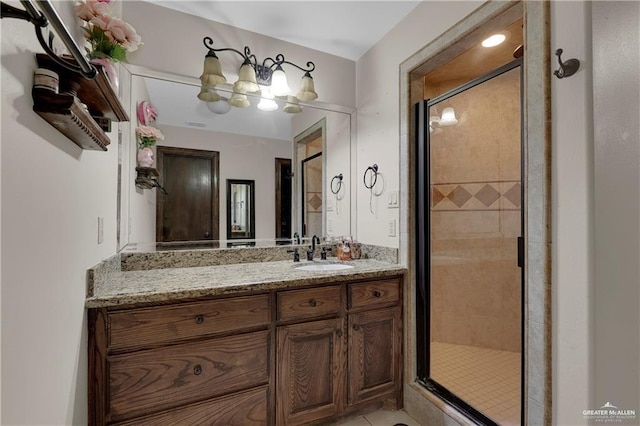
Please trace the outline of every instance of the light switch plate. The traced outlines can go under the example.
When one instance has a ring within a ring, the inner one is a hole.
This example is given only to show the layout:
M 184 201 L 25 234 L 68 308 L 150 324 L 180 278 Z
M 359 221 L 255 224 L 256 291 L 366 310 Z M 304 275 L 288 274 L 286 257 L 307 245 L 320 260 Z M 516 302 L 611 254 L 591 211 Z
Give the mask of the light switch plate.
M 396 219 L 389 219 L 388 222 L 388 236 L 391 237 L 395 237 L 396 235 Z
M 399 191 L 395 190 L 397 191 L 389 191 L 388 196 L 388 202 L 387 207 L 390 208 L 388 209 L 399 208 Z

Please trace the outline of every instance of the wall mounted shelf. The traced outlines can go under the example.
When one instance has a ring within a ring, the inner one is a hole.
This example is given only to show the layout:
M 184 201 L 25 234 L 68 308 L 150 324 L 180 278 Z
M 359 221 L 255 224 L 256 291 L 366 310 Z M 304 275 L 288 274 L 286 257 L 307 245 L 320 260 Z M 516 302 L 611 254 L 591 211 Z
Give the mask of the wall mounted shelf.
M 149 167 L 136 167 L 137 176 L 135 182 L 136 186 L 143 189 L 150 189 L 160 186 L 157 180 L 159 174 L 157 169 Z
M 97 64 L 98 75 L 95 79 L 89 80 L 78 74 L 60 67 L 47 55 L 38 53 L 36 57 L 39 67 L 55 71 L 59 76 L 60 86 L 63 91 L 71 85 L 78 96 L 66 93 L 57 94 L 41 90 L 31 91 L 34 103 L 33 110 L 54 127 L 83 149 L 101 150 L 106 151 L 110 141 L 103 129 L 111 124 L 107 120 L 120 121 L 129 121 L 128 115 L 112 87 L 102 67 Z M 98 117 L 103 127 L 91 116 Z M 64 58 L 73 62 L 70 56 Z

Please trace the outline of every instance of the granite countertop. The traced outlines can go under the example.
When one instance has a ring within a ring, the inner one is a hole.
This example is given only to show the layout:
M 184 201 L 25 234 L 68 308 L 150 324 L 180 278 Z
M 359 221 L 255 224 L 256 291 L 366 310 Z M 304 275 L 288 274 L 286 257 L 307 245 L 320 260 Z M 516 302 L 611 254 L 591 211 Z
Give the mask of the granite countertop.
M 110 307 L 142 303 L 176 301 L 201 297 L 286 288 L 292 288 L 308 285 L 392 276 L 405 273 L 407 268 L 398 264 L 369 259 L 362 259 L 342 263 L 353 265 L 352 269 L 333 271 L 300 271 L 293 268 L 314 263 L 339 263 L 335 261 L 325 261 L 305 262 L 279 261 L 179 268 L 172 268 L 135 271 L 122 271 L 112 274 L 105 280 L 91 289 L 85 303 L 86 308 Z

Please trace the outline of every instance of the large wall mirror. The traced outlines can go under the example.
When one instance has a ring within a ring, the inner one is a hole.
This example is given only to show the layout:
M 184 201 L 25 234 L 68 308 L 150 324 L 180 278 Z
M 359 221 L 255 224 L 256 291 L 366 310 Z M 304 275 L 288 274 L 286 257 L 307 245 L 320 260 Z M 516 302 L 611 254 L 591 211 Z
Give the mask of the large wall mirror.
M 250 223 L 252 231 L 241 238 L 254 241 L 251 245 L 289 244 L 298 236 L 304 238 L 314 235 L 329 237 L 349 236 L 352 232 L 352 202 L 350 183 L 352 156 L 352 109 L 316 102 L 300 105 L 300 113 L 284 113 L 285 100 L 277 100 L 279 108 L 274 111 L 264 111 L 257 108 L 260 98 L 248 96 L 250 106 L 222 111 L 215 106 L 198 100 L 199 80 L 156 72 L 128 64 L 121 67 L 121 99 L 129 107 L 131 122 L 122 126 L 119 144 L 120 159 L 119 208 L 119 249 L 143 251 L 175 247 L 227 247 L 226 239 L 235 240 L 233 209 L 229 209 L 229 182 L 252 182 L 254 220 Z M 139 104 L 144 101 L 150 102 L 157 112 L 157 119 L 151 125 L 159 129 L 165 137 L 155 145 L 156 163 L 159 183 L 168 189 L 166 194 L 158 189 L 142 189 L 135 186 L 137 143 L 135 133 Z M 197 205 L 202 224 L 195 223 L 192 211 L 182 211 L 181 205 Z M 345 183 L 336 194 L 330 190 L 331 180 L 341 174 Z M 172 231 L 178 223 L 184 226 L 188 219 L 196 229 L 178 233 Z M 231 95 L 231 85 L 217 89 L 224 98 Z M 159 207 L 177 205 L 177 211 L 160 212 Z M 189 235 L 172 241 L 165 235 Z M 217 167 L 211 166 L 211 158 L 217 158 Z M 167 151 L 172 154 L 171 161 L 167 161 Z

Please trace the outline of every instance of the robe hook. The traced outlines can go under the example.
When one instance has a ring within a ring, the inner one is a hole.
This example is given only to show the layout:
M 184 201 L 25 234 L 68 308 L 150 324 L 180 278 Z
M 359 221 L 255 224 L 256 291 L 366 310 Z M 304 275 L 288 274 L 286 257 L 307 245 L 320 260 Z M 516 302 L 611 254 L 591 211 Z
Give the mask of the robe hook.
M 570 77 L 577 72 L 580 66 L 580 61 L 574 58 L 567 60 L 563 62 L 561 58 L 562 52 L 563 54 L 563 49 L 557 49 L 555 53 L 558 58 L 560 68 L 558 70 L 554 71 L 554 75 L 559 79 L 566 77 Z

